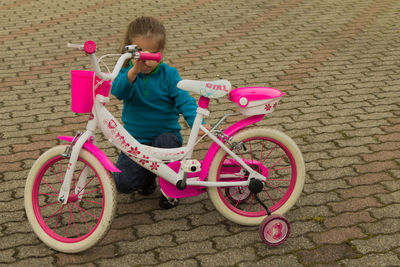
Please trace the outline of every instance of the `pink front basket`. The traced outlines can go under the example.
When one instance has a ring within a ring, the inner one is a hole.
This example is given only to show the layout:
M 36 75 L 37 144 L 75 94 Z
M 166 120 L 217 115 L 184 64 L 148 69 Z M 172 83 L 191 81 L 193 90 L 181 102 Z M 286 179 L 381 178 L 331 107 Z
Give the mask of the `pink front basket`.
M 93 105 L 93 86 L 95 86 L 102 80 L 96 76 L 93 71 L 79 70 L 71 70 L 71 110 L 76 113 L 90 113 Z M 95 95 L 100 94 L 106 97 L 108 96 L 111 85 L 111 81 L 105 81 L 95 89 Z M 95 80 L 93 83 L 93 76 L 95 76 Z

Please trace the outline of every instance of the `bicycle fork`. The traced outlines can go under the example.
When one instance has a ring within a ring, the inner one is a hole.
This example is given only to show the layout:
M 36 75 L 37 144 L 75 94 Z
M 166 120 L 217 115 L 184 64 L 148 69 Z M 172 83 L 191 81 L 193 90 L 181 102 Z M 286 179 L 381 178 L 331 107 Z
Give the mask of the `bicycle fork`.
M 61 187 L 59 192 L 58 201 L 64 204 L 67 204 L 70 197 L 69 194 L 71 186 L 71 183 L 74 177 L 73 176 L 75 169 L 78 157 L 81 149 L 87 140 L 92 137 L 92 132 L 88 131 L 82 134 L 78 133 L 71 144 L 61 156 L 65 157 L 69 157 L 69 161 L 66 173 L 65 172 L 64 180 Z M 74 194 L 73 198 L 78 197 L 79 201 L 82 198 L 78 196 L 83 193 L 86 182 L 88 172 L 88 168 L 84 168 L 80 175 L 79 174 L 79 179 L 76 183 Z

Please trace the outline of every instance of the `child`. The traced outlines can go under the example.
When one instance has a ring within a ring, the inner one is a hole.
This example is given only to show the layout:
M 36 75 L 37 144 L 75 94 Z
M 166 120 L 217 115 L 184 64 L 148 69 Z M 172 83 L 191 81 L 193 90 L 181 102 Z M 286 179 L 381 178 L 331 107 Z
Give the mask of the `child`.
M 180 133 L 179 116 L 182 113 L 191 128 L 196 115 L 197 105 L 195 100 L 185 91 L 179 89 L 175 86 L 181 79 L 176 69 L 162 62 L 140 60 L 135 62 L 127 61 L 112 85 L 112 92 L 119 100 L 123 100 L 122 120 L 125 128 L 140 143 L 162 148 L 173 148 L 181 146 L 183 140 Z M 121 53 L 125 53 L 124 46 L 134 44 L 146 52 L 154 53 L 159 52 L 163 53 L 166 41 L 165 29 L 162 23 L 152 17 L 140 17 L 130 23 L 121 47 Z M 122 172 L 113 174 L 118 191 L 124 193 L 130 193 L 137 190 L 142 195 L 152 194 L 155 190 L 156 186 L 154 174 L 138 165 L 123 153 L 120 153 L 116 166 Z M 160 207 L 167 209 L 178 205 L 177 201 L 168 201 L 162 194 L 159 203 Z

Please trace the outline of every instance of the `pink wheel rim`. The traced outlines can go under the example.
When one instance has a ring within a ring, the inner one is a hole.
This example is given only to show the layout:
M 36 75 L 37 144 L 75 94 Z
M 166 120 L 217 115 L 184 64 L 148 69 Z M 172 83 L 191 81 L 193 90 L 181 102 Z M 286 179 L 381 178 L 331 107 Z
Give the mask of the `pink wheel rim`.
M 279 201 L 275 202 L 271 198 L 273 205 L 267 205 L 271 212 L 272 213 L 277 210 L 285 204 L 288 200 L 292 194 L 296 184 L 297 180 L 297 170 L 295 160 L 292 154 L 288 148 L 280 142 L 272 138 L 264 137 L 254 137 L 241 141 L 244 143 L 250 142 L 254 140 L 258 141 L 262 140 L 264 146 L 264 142 L 270 142 L 276 145 L 272 150 L 276 147 L 280 147 L 285 154 L 279 161 L 286 156 L 289 161 L 291 171 L 290 182 L 290 183 L 284 194 Z M 224 187 L 219 187 L 218 190 L 221 199 L 225 205 L 227 207 L 232 211 L 240 215 L 247 217 L 259 217 L 267 215 L 267 211 L 260 206 L 260 210 L 256 212 L 257 211 L 250 211 L 242 210 L 238 208 L 239 202 L 235 203 L 232 203 L 230 198 L 224 195 Z M 272 165 L 272 169 L 269 165 L 268 171 L 263 171 L 263 175 L 267 176 L 267 180 L 265 184 L 272 189 L 275 187 L 270 183 L 274 180 L 268 180 L 270 172 L 274 171 L 274 165 Z M 218 171 L 217 181 L 220 180 L 220 176 L 221 170 L 223 164 L 226 160 L 227 155 L 226 153 L 224 160 L 222 160 L 220 165 Z M 261 158 L 264 158 L 263 153 L 265 153 L 267 158 L 273 151 L 265 151 L 261 153 Z M 252 194 L 249 201 L 259 205 Z M 247 177 L 242 177 L 234 180 L 242 181 L 247 179 Z M 265 185 L 263 190 L 260 194 L 265 192 L 269 197 L 268 191 L 265 191 Z
M 69 225 L 71 225 L 71 231 L 77 230 L 78 237 L 68 238 L 68 229 L 65 237 L 60 235 L 56 233 L 47 225 L 46 220 L 42 215 L 41 209 L 51 205 L 40 206 L 39 201 L 39 196 L 40 194 L 39 189 L 44 175 L 49 168 L 53 166 L 53 164 L 65 158 L 57 156 L 45 163 L 39 171 L 35 179 L 33 187 L 32 196 L 32 200 L 33 210 L 37 221 L 43 230 L 48 235 L 52 238 L 58 241 L 65 243 L 76 243 L 81 241 L 89 237 L 97 228 L 100 223 L 102 217 L 104 212 L 105 201 L 104 192 L 103 186 L 96 171 L 86 161 L 81 158 L 77 159 L 80 161 L 92 170 L 94 174 L 92 180 L 96 177 L 100 185 L 102 196 L 101 208 L 101 212 L 97 219 L 95 226 L 90 228 L 90 230 L 84 235 L 80 236 L 74 221 L 71 209 L 77 206 L 66 204 L 61 206 L 52 216 L 60 216 L 64 209 L 68 209 L 70 215 L 72 219 Z M 90 215 L 90 212 L 86 211 L 82 208 L 78 208 L 81 214 L 85 212 Z M 50 195 L 53 197 L 58 198 L 58 192 Z M 78 196 L 71 195 L 72 201 Z M 55 214 L 59 211 L 59 215 Z M 88 182 L 85 187 L 89 184 Z M 47 218 L 48 221 L 50 218 Z M 47 185 L 51 187 L 51 185 Z M 55 204 L 55 202 L 51 204 Z

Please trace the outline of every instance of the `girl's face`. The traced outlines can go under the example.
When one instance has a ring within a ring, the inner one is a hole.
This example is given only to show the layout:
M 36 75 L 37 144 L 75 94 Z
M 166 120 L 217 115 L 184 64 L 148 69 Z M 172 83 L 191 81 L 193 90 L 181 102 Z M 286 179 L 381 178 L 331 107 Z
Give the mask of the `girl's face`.
M 143 52 L 152 53 L 163 52 L 162 48 L 160 51 L 159 46 L 159 38 L 153 36 L 147 37 L 148 36 L 142 37 L 138 36 L 140 37 L 133 38 L 131 44 L 137 45 L 138 47 L 142 49 Z M 145 74 L 150 74 L 158 65 L 159 64 L 157 61 L 145 60 L 139 61 L 144 64 L 144 70 L 141 72 Z

